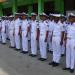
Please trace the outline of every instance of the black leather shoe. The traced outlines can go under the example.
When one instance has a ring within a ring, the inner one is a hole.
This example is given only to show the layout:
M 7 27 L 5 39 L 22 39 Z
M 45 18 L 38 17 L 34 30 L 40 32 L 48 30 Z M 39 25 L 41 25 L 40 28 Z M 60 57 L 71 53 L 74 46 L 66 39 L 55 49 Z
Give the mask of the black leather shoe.
M 51 54 L 53 54 L 53 51 L 50 51 Z
M 53 51 L 48 50 L 49 53 L 53 54 Z
M 67 67 L 63 68 L 63 70 L 70 70 L 70 68 L 65 68 Z
M 17 49 L 15 48 L 16 51 L 20 51 L 20 49 Z
M 38 55 L 31 54 L 28 56 L 35 57 Z
M 53 62 L 55 63 L 51 66 L 55 67 L 59 66 L 59 63 Z
M 74 69 L 70 69 L 70 73 L 74 73 Z
M 21 53 L 26 54 L 29 52 L 27 51 L 21 51 Z
M 1 43 L 4 45 L 6 45 L 6 43 Z
M 43 58 L 39 58 L 40 61 L 46 61 L 48 59 Z
M 9 48 L 14 48 L 16 47 L 9 46 Z
M 61 57 L 64 57 L 66 55 L 62 54 Z
M 54 62 L 50 62 L 49 65 L 54 65 Z

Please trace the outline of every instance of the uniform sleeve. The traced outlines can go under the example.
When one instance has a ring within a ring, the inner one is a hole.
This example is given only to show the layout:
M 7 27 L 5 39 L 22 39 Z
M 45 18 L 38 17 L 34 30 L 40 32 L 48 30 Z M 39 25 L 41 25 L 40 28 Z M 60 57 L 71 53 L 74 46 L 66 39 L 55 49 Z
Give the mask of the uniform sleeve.
M 37 20 L 36 25 L 37 23 L 37 28 L 39 28 L 39 22 Z
M 65 33 L 67 33 L 68 27 L 68 26 L 65 22 L 64 27 Z
M 1 21 L 0 23 L 0 29 L 1 27 Z
M 22 20 L 19 20 L 19 26 L 23 25 L 22 24 Z
M 30 26 L 29 22 L 28 20 L 27 24 L 28 28 Z
M 65 32 L 64 25 L 62 25 L 61 29 L 62 33 L 64 30 Z
M 52 24 L 50 24 L 51 31 L 53 31 L 55 26 L 53 22 Z
M 13 19 L 13 29 L 15 29 L 15 22 L 14 24 L 15 21 Z
M 32 21 L 28 20 L 28 26 L 31 26 L 31 22 Z
M 67 33 L 68 27 L 69 26 L 65 26 L 65 33 Z
M 46 31 L 50 30 L 49 29 L 48 21 L 44 21 L 44 23 Z
M 49 27 L 49 31 L 52 31 L 53 29 L 53 24 L 52 23 L 48 23 Z

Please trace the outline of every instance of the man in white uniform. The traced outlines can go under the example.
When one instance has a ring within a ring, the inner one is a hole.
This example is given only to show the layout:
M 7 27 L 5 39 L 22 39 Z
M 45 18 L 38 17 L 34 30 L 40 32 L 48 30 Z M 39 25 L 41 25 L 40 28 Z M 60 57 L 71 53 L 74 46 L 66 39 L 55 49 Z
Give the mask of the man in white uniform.
M 21 23 L 22 23 L 19 17 L 19 15 L 21 14 L 17 13 L 15 15 L 14 28 L 15 26 L 15 47 L 17 51 L 21 49 L 20 39 L 20 35 L 22 34 L 20 34 L 21 30 Z
M 55 16 L 54 20 L 54 24 L 52 30 L 52 44 L 53 54 L 53 58 L 52 63 L 49 63 L 49 65 L 52 65 L 54 67 L 58 66 L 60 62 L 61 52 L 60 45 L 62 45 L 62 38 L 63 26 L 59 24 L 59 20 L 60 14 L 54 14 L 54 18 Z
M 1 18 L 0 16 L 0 44 L 2 40 L 1 39 L 1 29 L 2 25 Z
M 52 49 L 52 29 L 54 22 L 54 16 L 51 14 L 49 14 L 49 23 L 48 21 L 49 28 L 48 41 L 49 48 L 49 52 L 52 53 L 53 52 Z
M 31 13 L 31 20 L 30 24 L 31 34 L 31 52 L 30 56 L 35 57 L 37 54 L 37 38 L 36 40 L 37 36 L 37 31 L 38 23 L 36 19 L 37 14 L 35 13 Z
M 10 20 L 9 16 L 6 16 L 6 21 L 5 19 L 6 23 L 6 39 L 10 40 L 9 39 L 9 30 Z
M 64 38 L 65 30 L 65 21 L 66 19 L 64 15 L 61 15 L 60 19 L 59 24 L 62 25 L 64 30 L 63 31 L 63 37 L 62 41 L 63 39 L 63 44 L 61 46 L 61 56 L 64 56 L 65 54 L 65 42 Z
M 28 37 L 29 25 L 27 18 L 28 15 L 26 13 L 22 13 L 22 24 L 21 28 L 22 32 L 22 53 L 26 54 L 27 52 L 28 54 Z
M 69 17 L 69 22 L 70 22 L 68 26 L 67 27 L 66 31 L 66 35 L 65 38 L 67 38 L 66 42 L 67 40 L 66 47 L 66 68 L 63 68 L 63 70 L 67 70 L 71 72 L 72 74 L 74 72 L 75 58 L 75 15 L 72 13 Z
M 39 60 L 44 61 L 47 59 L 47 45 L 48 33 L 48 29 L 47 16 L 45 13 L 44 13 L 40 14 L 40 16 L 41 21 L 39 23 L 39 30 L 40 34 L 39 41 L 40 52 L 40 56 L 41 56 L 39 59 Z
M 6 44 L 6 23 L 5 18 L 7 17 L 3 16 L 2 19 L 2 26 L 1 30 L 2 38 L 2 44 Z
M 10 44 L 10 48 L 15 48 L 15 43 L 14 30 L 14 19 L 13 21 L 14 17 L 15 16 L 10 16 L 10 23 L 9 28 L 9 32 Z

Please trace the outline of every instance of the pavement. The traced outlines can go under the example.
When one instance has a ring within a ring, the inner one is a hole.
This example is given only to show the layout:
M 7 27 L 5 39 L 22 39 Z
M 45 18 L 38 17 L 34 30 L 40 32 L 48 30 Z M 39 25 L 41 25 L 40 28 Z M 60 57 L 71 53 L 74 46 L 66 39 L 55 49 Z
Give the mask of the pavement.
M 44 62 L 43 61 L 39 61 L 38 58 L 39 56 L 35 58 L 30 57 L 29 54 L 23 54 L 14 50 L 14 49 L 9 48 L 9 44 L 4 45 L 0 44 L 0 75 L 75 75 L 75 73 L 71 74 L 71 73 L 67 71 L 63 71 L 62 69 L 65 65 L 65 57 L 62 57 L 61 60 L 60 66 L 58 67 L 53 68 L 53 67 L 48 65 L 49 62 L 51 62 L 52 56 L 52 55 L 48 53 L 48 60 Z

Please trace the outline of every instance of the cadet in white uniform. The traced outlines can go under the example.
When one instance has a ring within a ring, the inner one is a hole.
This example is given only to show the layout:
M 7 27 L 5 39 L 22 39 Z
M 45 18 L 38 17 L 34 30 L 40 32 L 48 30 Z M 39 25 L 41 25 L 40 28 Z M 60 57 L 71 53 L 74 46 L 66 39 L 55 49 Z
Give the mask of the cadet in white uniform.
M 44 61 L 47 59 L 47 43 L 48 33 L 48 29 L 47 16 L 45 13 L 43 13 L 41 14 L 40 15 L 41 22 L 40 20 L 39 25 L 39 29 L 40 33 L 39 42 L 40 52 L 41 58 L 39 58 L 39 60 Z
M 0 18 L 0 43 L 1 41 L 1 27 L 2 27 L 1 16 Z
M 54 67 L 58 66 L 60 62 L 61 52 L 60 45 L 62 44 L 62 40 L 61 37 L 62 39 L 63 26 L 59 24 L 59 20 L 60 14 L 54 14 L 55 18 L 54 19 L 54 24 L 52 30 L 52 44 L 53 54 L 53 58 L 52 63 L 49 63 L 49 65 L 52 65 Z
M 20 41 L 21 40 L 20 37 L 21 33 L 20 35 L 21 29 L 21 23 L 22 23 L 19 17 L 19 13 L 16 13 L 15 16 L 14 26 L 15 24 L 14 28 L 15 26 L 15 46 L 16 50 L 20 50 L 21 46 Z
M 6 23 L 6 38 L 9 39 L 9 30 L 10 20 L 9 16 L 6 16 L 6 21 L 5 19 Z
M 28 35 L 28 40 L 30 43 L 31 39 L 31 30 L 29 30 Z M 31 19 L 31 16 L 28 16 L 28 21 L 30 26 Z
M 48 41 L 49 48 L 49 52 L 52 53 L 53 52 L 52 47 L 52 29 L 54 22 L 54 16 L 51 14 L 49 14 L 49 23 L 48 21 L 49 28 Z
M 14 19 L 13 21 L 14 17 L 15 16 L 10 16 L 10 21 L 9 30 L 10 42 L 10 48 L 15 48 L 15 43 L 14 30 L 15 30 L 14 25 Z
M 3 16 L 2 19 L 2 26 L 1 30 L 2 36 L 2 44 L 6 44 L 6 25 L 5 16 Z
M 65 54 L 65 42 L 64 37 L 65 33 L 64 35 L 65 31 L 65 21 L 66 19 L 64 15 L 61 15 L 60 19 L 59 24 L 62 25 L 64 30 L 63 31 L 63 37 L 62 41 L 63 39 L 63 44 L 61 46 L 61 56 L 64 56 Z
M 22 13 L 22 27 L 21 25 L 22 33 L 22 53 L 26 54 L 27 52 L 28 54 L 28 34 L 29 24 L 27 18 L 28 15 L 26 13 Z
M 75 15 L 73 14 L 72 13 L 69 17 L 69 21 L 70 23 L 67 27 L 67 31 L 66 29 L 67 33 L 66 36 L 67 40 L 66 47 L 66 68 L 62 69 L 65 70 L 69 70 L 72 74 L 74 72 L 75 58 Z
M 37 54 L 37 31 L 38 23 L 36 19 L 37 14 L 35 13 L 31 13 L 31 20 L 30 24 L 31 34 L 31 52 L 30 56 L 35 57 Z

